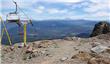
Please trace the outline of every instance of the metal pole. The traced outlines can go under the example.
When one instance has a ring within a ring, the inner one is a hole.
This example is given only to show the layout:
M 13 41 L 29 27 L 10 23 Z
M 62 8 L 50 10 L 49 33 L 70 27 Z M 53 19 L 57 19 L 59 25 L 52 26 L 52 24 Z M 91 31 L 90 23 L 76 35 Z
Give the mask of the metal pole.
M 2 38 L 5 30 L 3 27 L 0 38 L 0 44 L 2 42 Z
M 11 39 L 9 34 L 3 21 L 1 17 L 0 15 L 0 17 L 1 21 L 4 27 L 4 29 L 6 32 L 6 34 L 8 38 L 10 45 L 12 45 Z
M 13 1 L 16 6 L 15 14 L 17 14 L 17 3 L 14 1 Z
M 27 27 L 26 29 L 27 25 L 28 24 L 24 23 L 24 46 L 26 46 L 27 37 L 26 32 L 27 34 Z

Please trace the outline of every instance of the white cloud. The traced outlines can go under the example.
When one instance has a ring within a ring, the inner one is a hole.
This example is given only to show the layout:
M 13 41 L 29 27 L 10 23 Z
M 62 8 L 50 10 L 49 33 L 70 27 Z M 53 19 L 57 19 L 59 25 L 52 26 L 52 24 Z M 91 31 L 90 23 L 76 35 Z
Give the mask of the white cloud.
M 110 13 L 102 11 L 99 11 L 99 12 L 92 14 L 94 13 L 80 15 L 75 14 L 71 15 L 67 15 L 69 16 L 66 18 L 75 19 L 80 19 L 93 20 L 109 20 L 110 14 Z
M 43 13 L 43 10 L 40 10 L 36 9 L 35 12 L 40 14 Z
M 45 7 L 43 6 L 39 6 L 35 9 L 34 10 L 35 12 L 40 14 L 44 12 L 45 11 Z
M 84 0 L 42 0 L 42 2 L 46 2 L 57 3 L 75 3 L 83 1 Z
M 1 10 L 2 8 L 1 4 L 1 0 L 0 1 L 0 17 L 2 15 Z
M 110 14 L 110 13 L 102 11 L 99 11 L 99 12 L 92 14 L 94 13 L 86 14 L 84 15 L 84 19 L 95 20 L 109 20 Z
M 13 0 L 19 3 L 24 3 L 24 2 L 30 3 L 41 2 L 45 2 L 58 3 L 75 3 L 83 1 L 84 0 Z M 25 4 L 26 4 L 27 3 L 25 3 Z
M 24 9 L 24 10 L 29 10 L 25 12 L 29 12 L 30 11 L 30 13 L 27 14 L 34 15 L 33 18 L 37 16 L 37 14 L 41 14 L 41 15 L 38 15 L 38 17 L 41 17 L 45 19 L 47 18 L 50 18 L 51 19 L 51 18 L 56 18 L 51 16 L 51 14 L 53 14 L 53 16 L 56 16 L 57 18 L 60 18 L 60 16 L 57 15 L 62 14 L 62 18 L 67 18 L 67 17 L 72 19 L 81 19 L 82 18 L 83 19 L 83 18 L 96 19 L 99 18 L 101 19 L 109 16 L 109 13 L 110 11 L 109 12 L 107 12 L 108 9 L 110 10 L 110 5 L 109 5 L 110 0 L 88 0 L 87 2 L 84 2 L 80 4 L 76 4 L 85 0 L 15 0 L 22 9 Z M 67 7 L 66 7 L 63 9 L 63 8 L 59 9 L 60 6 L 58 8 L 55 8 L 53 7 L 53 8 L 50 8 L 50 6 L 43 6 L 42 4 L 40 6 L 36 6 L 36 8 L 35 8 L 35 5 L 33 6 L 33 4 L 37 4 L 37 2 L 45 2 L 46 4 L 49 4 L 49 3 L 61 3 L 61 4 L 67 4 Z M 9 11 L 4 11 L 4 13 L 3 14 L 7 14 L 7 12 L 10 12 L 10 9 L 14 9 L 14 5 L 13 2 L 11 0 L 2 0 L 2 8 L 4 9 L 4 8 Z M 75 9 L 75 10 L 70 10 L 76 7 L 80 7 L 81 9 L 80 12 L 81 14 L 77 14 L 76 12 L 80 11 L 78 9 Z M 82 10 L 86 12 L 85 14 L 82 12 Z M 45 16 L 45 14 L 48 15 L 48 16 Z M 88 1 L 92 1 L 88 3 Z M 1 7 L 0 7 L 0 10 L 1 10 Z M 71 7 L 69 7 L 70 5 Z M 69 8 L 67 8 L 68 6 Z M 71 8 L 71 9 L 68 9 Z M 91 3 L 91 2 L 93 2 Z M 82 7 L 84 7 L 82 8 Z M 0 1 L 1 1 L 1 0 Z M 73 4 L 74 4 L 74 5 Z M 73 5 L 73 6 L 72 5 Z M 87 7 L 86 6 L 87 6 Z M 43 15 L 44 15 L 44 16 Z M 50 15 L 50 16 L 49 16 Z
M 91 2 L 98 3 L 106 3 L 110 1 L 110 0 L 90 0 Z
M 68 11 L 68 9 L 63 9 L 51 8 L 47 8 L 49 7 L 45 8 L 47 7 L 40 5 L 42 6 L 38 6 L 35 10 L 34 8 L 34 12 L 41 14 L 42 13 L 46 12 L 48 14 L 58 14 L 56 13 L 61 14 L 69 12 Z
M 110 10 L 109 12 L 110 8 L 110 4 L 109 6 L 110 0 L 90 0 L 92 3 L 88 5 L 89 6 L 83 9 L 86 13 L 87 11 L 87 14 L 85 16 L 86 19 L 91 19 L 100 20 L 103 19 L 101 20 L 105 19 L 105 20 L 109 19 L 110 15 Z
M 90 13 L 92 13 L 102 11 L 106 11 L 110 9 L 109 1 L 107 2 L 101 2 L 96 0 L 92 1 L 95 2 L 90 4 L 90 6 L 89 4 L 87 8 L 84 8 L 84 11 Z M 105 0 L 105 1 L 106 1 L 107 0 Z
M 24 8 L 28 8 L 33 4 L 36 2 L 38 2 L 38 0 L 12 0 L 14 1 L 10 0 L 2 0 L 2 7 L 5 8 L 13 8 L 14 6 L 14 5 L 13 1 L 18 2 L 16 3 L 20 6 L 18 7 Z
M 47 9 L 47 12 L 50 14 L 54 14 L 59 13 L 57 14 L 67 13 L 69 11 L 66 9 L 61 10 L 53 8 L 51 9 Z
M 73 19 L 84 19 L 84 15 L 71 15 L 73 16 L 68 16 L 67 18 L 75 20 Z
M 39 6 L 38 9 L 44 10 L 46 8 L 43 6 Z
M 97 17 L 110 17 L 110 13 L 106 12 L 98 12 L 94 15 Z
M 55 14 L 59 12 L 59 10 L 55 9 L 48 9 L 48 13 L 53 14 Z

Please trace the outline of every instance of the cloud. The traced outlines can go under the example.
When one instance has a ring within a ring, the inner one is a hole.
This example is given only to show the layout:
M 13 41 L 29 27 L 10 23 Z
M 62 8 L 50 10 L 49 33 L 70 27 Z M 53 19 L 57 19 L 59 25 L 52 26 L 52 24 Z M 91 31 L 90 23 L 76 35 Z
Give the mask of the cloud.
M 102 11 L 106 11 L 105 12 L 109 10 L 110 10 L 110 4 L 109 6 L 110 0 L 90 0 L 92 3 L 87 6 L 89 7 L 84 8 L 84 11 L 90 13 L 98 12 Z
M 15 3 L 14 5 L 13 1 L 17 2 L 18 6 L 21 8 L 27 8 L 31 7 L 34 3 L 38 2 L 38 0 L 12 0 L 14 1 L 10 0 L 4 0 L 0 1 L 2 2 L 2 7 L 5 8 L 14 8 Z
M 52 14 L 63 14 L 68 12 L 68 9 L 62 9 L 54 8 L 53 6 L 53 8 L 42 6 L 44 5 L 39 5 L 38 7 L 34 9 L 34 12 L 41 14 L 43 13 Z
M 98 3 L 106 3 L 110 1 L 110 0 L 90 0 L 91 2 Z
M 106 19 L 104 20 L 109 20 L 110 14 L 110 4 L 109 6 L 110 0 L 90 0 L 91 4 L 88 5 L 88 7 L 83 8 L 83 11 L 86 12 L 85 18 L 88 19 L 102 20 Z
M 107 10 L 105 11 L 109 10 L 109 7 L 107 3 L 106 4 L 102 3 L 104 4 L 99 3 L 101 4 L 93 4 L 83 10 L 86 12 L 91 13 L 96 12 L 103 11 Z
M 110 13 L 106 12 L 98 12 L 94 15 L 97 17 L 110 17 Z
M 110 6 L 109 4 L 110 0 L 15 0 L 18 4 L 20 8 L 22 8 L 25 12 L 26 13 L 33 18 L 36 19 L 36 17 L 41 19 L 55 19 L 55 18 L 59 19 L 57 18 L 62 19 L 60 18 L 64 19 L 66 18 L 75 19 L 85 19 L 83 18 L 92 19 L 107 19 L 108 15 L 109 17 L 110 10 Z M 12 1 L 10 0 L 2 0 L 2 12 L 4 16 L 10 12 L 10 11 L 14 11 L 15 6 L 14 5 Z M 0 9 L 1 11 L 1 6 Z
M 39 6 L 35 9 L 34 10 L 35 12 L 41 14 L 45 11 L 45 7 L 43 6 Z
M 83 19 L 94 20 L 110 20 L 109 17 L 110 17 L 110 13 L 102 11 L 98 12 L 97 12 L 93 14 L 93 13 L 83 15 Z
M 1 0 L 0 1 L 0 17 L 2 15 L 1 10 L 2 9 L 1 4 Z
M 50 14 L 63 14 L 68 12 L 69 11 L 65 9 L 61 10 L 53 8 L 49 9 L 47 9 L 47 12 Z
M 84 0 L 43 0 L 40 2 L 44 2 L 57 3 L 75 3 L 83 1 Z
M 104 19 L 109 20 L 110 14 L 110 13 L 106 12 L 98 12 L 95 14 L 91 14 L 90 16 L 91 18 L 95 18 L 97 20 L 103 20 Z

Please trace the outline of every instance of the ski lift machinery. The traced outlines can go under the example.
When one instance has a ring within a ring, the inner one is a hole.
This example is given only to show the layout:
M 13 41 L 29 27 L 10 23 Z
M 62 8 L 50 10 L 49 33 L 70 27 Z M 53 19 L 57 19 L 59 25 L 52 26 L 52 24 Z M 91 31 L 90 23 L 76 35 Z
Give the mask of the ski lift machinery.
M 16 8 L 15 12 L 9 12 L 11 13 L 7 14 L 6 21 L 9 22 L 14 22 L 18 24 L 20 27 L 20 17 L 18 15 L 17 8 L 17 4 L 14 0 L 13 2 L 16 6 Z
M 33 24 L 32 21 L 29 19 L 29 17 L 24 13 L 23 10 L 17 5 L 17 2 L 14 1 L 12 0 L 14 4 L 16 5 L 16 9 L 15 12 L 11 12 L 11 13 L 7 14 L 7 16 L 6 16 L 6 20 L 8 23 L 16 23 L 19 26 L 20 29 L 21 25 L 23 25 L 23 31 L 24 33 L 23 34 L 24 35 L 24 47 L 26 45 L 27 38 L 26 37 L 27 37 L 27 24 L 30 23 L 33 26 Z M 21 21 L 20 17 L 18 16 L 18 7 L 21 11 L 27 17 L 27 20 Z M 4 33 L 5 30 L 7 32 L 8 39 L 10 43 L 10 46 L 12 43 L 9 35 L 5 25 L 4 22 L 2 22 L 4 26 L 4 30 L 2 30 L 2 33 Z M 2 38 L 2 37 L 1 38 Z M 2 39 L 1 39 L 2 40 Z

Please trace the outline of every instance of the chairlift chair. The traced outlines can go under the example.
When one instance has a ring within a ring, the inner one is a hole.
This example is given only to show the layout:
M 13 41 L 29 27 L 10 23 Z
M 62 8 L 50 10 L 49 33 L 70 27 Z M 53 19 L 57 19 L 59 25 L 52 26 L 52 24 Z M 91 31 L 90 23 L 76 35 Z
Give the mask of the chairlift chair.
M 18 3 L 14 2 L 16 6 L 16 8 L 15 12 L 12 12 L 8 14 L 6 18 L 7 22 L 12 23 L 17 23 L 20 27 L 20 17 L 18 16 L 17 9 L 17 4 Z

